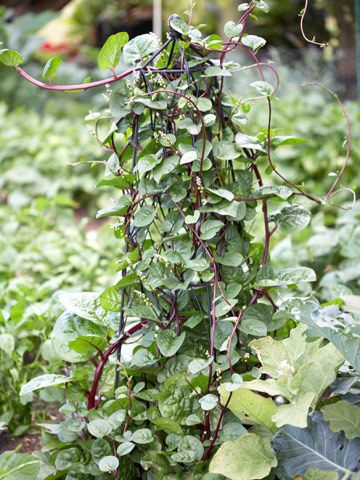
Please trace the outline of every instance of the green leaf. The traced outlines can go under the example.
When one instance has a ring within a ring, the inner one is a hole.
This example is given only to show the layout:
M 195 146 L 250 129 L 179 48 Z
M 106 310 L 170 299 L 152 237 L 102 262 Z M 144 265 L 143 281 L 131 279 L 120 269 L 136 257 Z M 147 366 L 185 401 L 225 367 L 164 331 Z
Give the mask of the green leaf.
M 198 259 L 189 260 L 187 263 L 187 267 L 197 272 L 202 272 L 208 269 L 209 266 L 208 261 L 204 258 L 196 258 Z
M 66 448 L 68 449 L 61 450 L 57 455 L 55 461 L 55 465 L 58 470 L 66 470 L 70 468 L 73 464 L 79 462 L 82 458 L 80 450 L 76 448 Z
M 39 468 L 39 461 L 34 456 L 27 454 L 21 453 L 17 453 L 13 451 L 6 451 L 0 455 L 0 480 L 35 480 L 38 478 L 37 475 Z
M 305 334 L 306 327 L 300 325 L 291 331 L 290 336 L 282 341 L 277 341 L 270 337 L 261 338 L 253 341 L 249 344 L 257 355 L 262 365 L 260 372 L 273 378 L 249 382 L 246 387 L 259 391 L 268 393 L 272 395 L 282 395 L 290 401 L 290 405 L 279 406 L 280 414 L 279 421 L 284 418 L 291 420 L 291 411 L 294 411 L 294 422 L 306 422 L 305 410 L 317 401 L 328 386 L 335 380 L 337 371 L 343 362 L 343 357 L 331 343 L 322 346 L 322 339 L 312 343 L 306 342 Z M 314 397 L 310 401 L 310 393 Z
M 245 310 L 241 320 L 240 326 L 240 330 L 247 334 L 251 335 L 260 336 L 266 336 L 267 331 L 271 331 L 275 330 L 281 326 L 279 322 L 272 321 L 272 308 L 268 305 L 259 303 L 257 304 L 251 305 L 247 308 Z
M 201 226 L 201 236 L 202 240 L 209 240 L 213 238 L 224 225 L 224 223 L 218 220 L 206 220 Z
M 154 438 L 152 433 L 150 429 L 145 428 L 141 428 L 143 429 L 135 430 L 133 433 L 131 437 L 131 441 L 138 444 L 147 444 L 152 442 Z
M 252 196 L 257 197 L 267 196 L 272 197 L 274 196 L 286 200 L 292 196 L 293 195 L 293 191 L 287 187 L 285 186 L 263 186 L 254 192 Z
M 338 401 L 338 402 L 324 406 L 321 410 L 324 420 L 329 422 L 331 431 L 336 432 L 343 431 L 348 439 L 353 439 L 360 436 L 360 409 L 358 406 L 352 405 L 345 401 Z
M 82 355 L 86 355 L 91 354 L 95 351 L 97 352 L 105 349 L 108 344 L 106 340 L 102 337 L 91 335 L 82 335 L 73 340 L 69 341 L 68 346 L 73 350 L 78 353 Z
M 170 24 L 173 29 L 178 32 L 184 35 L 187 35 L 191 27 L 183 20 L 180 18 L 174 18 L 170 20 Z
M 150 305 L 142 304 L 138 303 L 140 304 L 132 304 L 131 306 L 127 307 L 127 312 L 128 316 L 132 316 L 140 318 L 150 319 L 153 320 L 157 320 L 157 317 L 152 306 Z
M 91 292 L 80 292 L 76 293 L 66 293 L 60 294 L 58 298 L 60 302 L 66 309 L 69 312 L 79 316 L 80 317 L 91 321 L 98 324 L 103 324 L 102 319 L 105 313 L 102 308 L 100 308 L 98 304 L 98 300 L 99 294 Z
M 181 118 L 176 121 L 176 126 L 177 124 L 178 129 L 185 129 L 189 133 L 192 135 L 197 135 L 200 133 L 201 129 L 201 124 L 199 123 L 194 123 L 194 121 L 189 117 L 184 117 L 186 118 Z
M 123 56 L 125 63 L 130 64 L 134 64 L 140 60 L 144 60 L 148 56 L 156 51 L 159 47 L 159 39 L 153 34 L 143 34 L 132 39 L 124 46 Z
M 162 385 L 162 390 L 157 398 L 158 402 L 158 406 L 161 416 L 165 418 L 170 418 L 175 421 L 181 423 L 191 414 L 194 412 L 194 398 L 190 395 L 194 392 L 192 388 L 185 380 L 183 373 L 176 373 L 165 380 L 165 381 Z
M 112 216 L 123 216 L 127 212 L 128 208 L 131 204 L 131 199 L 130 195 L 126 194 L 121 196 L 118 203 L 109 207 L 108 208 L 99 210 L 96 214 L 96 219 L 102 218 L 106 218 Z
M 256 89 L 260 94 L 261 95 L 266 96 L 270 96 L 274 93 L 274 89 L 272 85 L 267 82 L 263 81 L 261 81 L 251 82 L 250 86 Z
M 106 311 L 114 312 L 118 312 L 120 309 L 120 305 L 121 299 L 120 294 L 116 289 L 115 287 L 109 287 L 101 293 L 99 299 L 101 307 Z
M 213 357 L 208 358 L 210 359 L 202 359 L 198 358 L 191 361 L 188 366 L 188 373 L 191 375 L 195 375 L 204 370 L 213 362 Z
M 97 438 L 102 438 L 110 434 L 112 430 L 112 428 L 109 422 L 103 419 L 98 418 L 98 419 L 93 420 L 88 423 L 87 428 L 90 434 Z
M 183 431 L 180 425 L 172 419 L 166 418 L 160 417 L 162 418 L 150 419 L 150 420 L 153 424 L 157 426 L 162 430 L 169 434 L 173 434 L 182 435 Z
M 212 394 L 207 394 L 199 399 L 199 402 L 202 409 L 206 411 L 209 411 L 213 409 L 217 406 L 218 402 L 218 397 Z
M 185 463 L 189 463 L 195 460 L 200 461 L 202 458 L 204 451 L 203 443 L 195 437 L 191 435 L 186 435 L 182 437 L 178 445 L 178 453 L 171 455 L 171 460 L 178 462 Z
M 147 367 L 154 364 L 157 360 L 157 359 L 148 349 L 144 348 L 138 348 L 133 355 L 131 362 L 131 366 L 134 367 L 138 366 L 139 367 Z
M 86 320 L 79 317 L 66 311 L 60 315 L 55 324 L 51 336 L 51 346 L 56 356 L 68 362 L 76 363 L 84 360 L 83 355 L 80 355 L 69 347 L 69 343 L 81 336 L 87 336 L 104 337 L 104 331 L 102 327 L 91 321 Z
M 239 149 L 243 149 L 245 148 L 260 151 L 264 153 L 265 153 L 265 150 L 262 144 L 258 138 L 256 137 L 251 136 L 243 134 L 244 133 L 238 132 L 235 137 L 236 147 Z
M 255 52 L 266 44 L 266 40 L 264 38 L 254 35 L 244 35 L 242 39 L 242 44 L 250 48 Z
M 15 345 L 15 340 L 13 334 L 3 333 L 1 334 L 0 335 L 0 349 L 4 351 L 7 355 L 11 356 L 12 352 L 14 351 Z
M 260 371 L 265 374 L 270 376 L 275 379 L 280 377 L 284 379 L 287 379 L 293 375 L 294 371 L 294 364 L 283 342 L 274 340 L 271 336 L 266 337 L 254 340 L 249 344 L 251 348 L 257 355 L 262 365 Z
M 245 11 L 249 8 L 250 4 L 246 2 L 243 3 L 242 3 L 238 6 L 238 10 L 239 12 L 244 11 Z
M 20 65 L 23 61 L 23 59 L 21 55 L 17 52 L 13 50 L 7 49 L 4 49 L 0 50 L 0 63 L 10 67 L 16 67 Z
M 151 224 L 155 218 L 156 214 L 156 208 L 150 205 L 145 205 L 139 209 L 135 214 L 133 222 L 133 226 L 138 227 L 145 227 Z
M 180 161 L 180 165 L 182 165 L 190 163 L 194 161 L 198 158 L 198 155 L 196 151 L 194 149 L 193 151 L 189 151 L 184 153 L 181 158 Z
M 210 77 L 227 76 L 231 76 L 231 72 L 226 68 L 218 66 L 210 66 L 206 68 L 205 72 L 204 72 L 206 77 Z
M 96 463 L 98 463 L 100 459 L 104 457 L 104 456 L 111 455 L 111 449 L 110 444 L 105 440 L 101 439 L 97 439 L 92 442 L 91 449 L 91 455 L 93 459 Z
M 307 426 L 308 413 L 311 406 L 315 398 L 315 394 L 312 392 L 301 392 L 295 399 L 294 401 L 289 404 L 281 405 L 278 408 L 277 412 L 273 415 L 272 419 L 278 428 L 288 424 L 301 428 L 306 428 Z
M 129 115 L 130 111 L 130 107 L 128 104 L 129 90 L 127 85 L 125 81 L 120 81 L 115 84 L 112 88 L 110 95 L 109 104 L 110 112 L 113 117 L 117 122 L 122 119 Z
M 356 370 L 360 371 L 360 353 L 358 335 L 357 330 L 358 322 L 354 320 L 350 323 L 351 317 L 347 316 L 348 321 L 345 328 L 344 321 L 342 317 L 342 313 L 336 305 L 326 307 L 322 307 L 312 299 L 306 302 L 296 301 L 296 307 L 300 312 L 299 316 L 301 321 L 310 327 L 311 335 L 319 337 L 323 337 L 329 340 L 336 348 Z
M 287 145 L 295 145 L 299 144 L 308 143 L 309 141 L 308 139 L 300 138 L 302 137 L 286 136 L 282 136 L 276 135 L 271 138 L 271 146 L 275 147 L 276 149 L 278 146 Z
M 237 112 L 231 117 L 231 121 L 236 127 L 241 128 L 245 125 L 247 124 L 247 117 L 245 113 L 241 112 Z
M 210 205 L 205 207 L 201 207 L 201 212 L 213 212 L 224 216 L 237 217 L 239 220 L 239 210 L 241 215 L 240 214 L 242 220 L 245 216 L 246 212 L 246 206 L 244 202 L 230 201 L 224 200 L 214 205 Z
M 241 388 L 231 393 L 231 397 L 229 403 L 227 404 L 230 394 L 226 389 L 224 385 L 220 385 L 218 389 L 222 405 L 228 405 L 228 408 L 244 423 L 248 425 L 261 425 L 272 431 L 274 428 L 274 424 L 271 419 L 278 409 L 271 398 L 265 398 L 249 390 Z
M 227 252 L 221 257 L 216 257 L 216 261 L 223 265 L 232 267 L 236 267 L 240 266 L 243 262 L 244 258 L 241 253 L 237 252 L 233 252 L 229 251 L 231 252 Z
M 217 189 L 213 189 L 207 188 L 206 190 L 213 195 L 214 195 L 217 197 L 223 198 L 229 201 L 232 201 L 234 198 L 234 194 L 228 190 L 221 188 Z
M 315 467 L 321 470 L 328 470 L 337 472 L 342 477 L 351 478 L 351 475 L 357 471 L 359 466 L 360 450 L 360 439 L 351 440 L 347 440 L 342 433 L 332 433 L 329 428 L 326 422 L 324 422 L 320 413 L 314 412 L 309 417 L 309 425 L 306 429 L 290 426 L 283 427 L 275 436 L 273 443 L 278 461 L 277 475 L 281 478 L 292 479 L 297 476 L 303 476 L 306 471 L 311 467 Z
M 193 214 L 191 215 L 186 215 L 185 220 L 184 220 L 186 225 L 196 224 L 200 217 L 200 213 L 199 210 L 195 210 Z
M 43 70 L 42 77 L 45 81 L 50 82 L 55 78 L 58 69 L 61 64 L 63 63 L 61 58 L 57 56 L 50 58 L 46 64 Z
M 164 100 L 154 100 L 148 97 L 136 97 L 132 99 L 134 103 L 139 103 L 151 109 L 156 110 L 163 110 L 167 108 L 167 102 Z
M 213 144 L 213 152 L 216 159 L 221 161 L 225 161 L 234 160 L 240 157 L 242 153 L 238 151 L 236 147 L 235 143 L 227 141 L 214 141 Z
M 20 391 L 20 396 L 23 396 L 36 390 L 49 387 L 64 384 L 70 382 L 72 377 L 68 377 L 64 375 L 56 374 L 45 374 L 31 379 L 27 384 L 23 385 Z
M 239 439 L 233 442 L 227 442 L 223 443 L 215 454 L 210 464 L 209 469 L 210 473 L 220 474 L 232 480 L 247 480 L 260 479 L 266 477 L 270 474 L 271 469 L 277 465 L 277 461 L 269 439 L 261 437 L 252 433 L 247 433 L 242 435 Z
M 127 441 L 126 441 L 122 443 L 121 443 L 117 449 L 117 453 L 119 456 L 123 456 L 127 455 L 135 448 L 135 444 L 131 442 Z
M 162 354 L 166 357 L 172 357 L 179 350 L 185 339 L 185 332 L 182 332 L 179 336 L 172 330 L 167 329 L 159 332 L 156 338 L 156 342 L 159 349 Z
M 122 48 L 128 43 L 129 37 L 126 32 L 119 32 L 119 33 L 112 35 L 108 38 L 98 54 L 98 65 L 99 69 L 104 70 L 110 70 L 115 69 L 119 62 Z
M 271 219 L 275 222 L 280 230 L 286 233 L 298 232 L 302 230 L 308 226 L 311 220 L 311 216 L 309 212 L 299 205 L 293 205 L 282 208 L 282 210 L 272 215 Z
M 164 176 L 165 176 L 172 172 L 179 165 L 180 157 L 178 156 L 171 156 L 162 160 L 161 164 L 156 167 L 153 172 L 153 177 L 156 182 L 160 182 Z
M 96 187 L 108 186 L 117 188 L 121 190 L 125 190 L 130 188 L 136 178 L 136 174 L 129 174 L 121 176 L 106 178 L 101 179 L 96 185 Z
M 239 36 L 241 33 L 243 29 L 243 24 L 238 24 L 233 21 L 228 21 L 224 26 L 224 32 L 226 36 L 230 38 Z
M 255 4 L 255 8 L 266 13 L 270 12 L 269 11 L 269 7 L 266 1 L 262 0 L 257 0 Z
M 98 464 L 100 471 L 105 472 L 114 472 L 119 466 L 119 461 L 117 457 L 110 455 L 112 456 L 106 456 L 101 459 Z
M 296 267 L 292 268 L 286 268 L 282 269 L 275 273 L 271 279 L 262 279 L 256 282 L 257 285 L 263 287 L 267 287 L 296 284 L 306 282 L 312 282 L 316 281 L 316 276 L 315 272 L 311 269 L 307 267 Z

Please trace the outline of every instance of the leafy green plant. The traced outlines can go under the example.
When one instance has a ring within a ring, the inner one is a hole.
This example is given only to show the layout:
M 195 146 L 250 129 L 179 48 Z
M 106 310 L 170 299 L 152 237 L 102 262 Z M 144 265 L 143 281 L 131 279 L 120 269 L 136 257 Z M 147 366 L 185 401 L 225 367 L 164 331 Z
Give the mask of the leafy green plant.
M 291 234 L 304 230 L 310 222 L 309 203 L 319 206 L 330 201 L 343 173 L 342 168 L 321 200 L 281 175 L 272 156 L 285 145 L 296 145 L 303 139 L 281 135 L 272 126 L 272 101 L 276 88 L 268 82 L 256 55 L 266 40 L 246 33 L 247 22 L 256 11 L 267 11 L 267 3 L 261 0 L 239 5 L 240 20 L 225 24 L 226 40 L 214 35 L 203 38 L 200 30 L 176 16 L 171 16 L 169 37 L 162 46 L 153 34 L 142 35 L 126 42 L 124 33 L 110 37 L 99 54 L 99 65 L 109 67 L 110 78 L 77 85 L 48 84 L 35 79 L 14 62 L 17 73 L 41 88 L 58 91 L 83 90 L 105 85 L 109 104 L 105 111 L 91 113 L 86 120 L 101 144 L 111 152 L 104 177 L 97 185 L 117 192 L 114 201 L 96 214 L 100 218 L 115 217 L 113 231 L 123 249 L 117 259 L 114 283 L 101 292 L 64 292 L 58 297 L 64 309 L 53 329 L 51 344 L 57 355 L 72 365 L 61 373 L 44 373 L 22 386 L 21 397 L 53 386 L 64 392 L 68 401 L 59 409 L 64 418 L 58 424 L 44 424 L 43 445 L 37 478 L 44 480 L 53 478 L 206 479 L 249 480 L 268 477 L 289 480 L 295 477 L 358 479 L 360 432 L 349 427 L 352 410 L 341 404 L 328 411 L 340 389 L 335 382 L 350 379 L 342 401 L 351 403 L 354 374 L 346 377 L 345 359 L 355 369 L 359 368 L 344 336 L 349 335 L 352 348 L 357 340 L 357 319 L 335 305 L 320 305 L 314 297 L 299 298 L 317 278 L 309 266 L 273 267 L 270 256 L 270 242 L 276 230 Z M 243 133 L 249 107 L 226 90 L 224 79 L 242 68 L 226 56 L 237 47 L 243 48 L 255 63 L 261 78 L 250 86 L 268 110 L 267 124 L 254 135 Z M 258 216 L 262 219 L 263 237 L 252 236 L 252 225 Z M 265 175 L 281 178 L 283 185 L 264 184 Z M 118 74 L 117 70 L 120 55 L 130 68 Z M 336 413 L 348 417 L 340 433 Z
M 101 190 L 93 189 L 99 176 L 99 167 L 106 158 L 97 146 L 95 141 L 89 141 L 87 130 L 82 123 L 65 119 L 59 119 L 52 115 L 41 115 L 33 111 L 25 112 L 22 108 L 11 111 L 4 104 L 0 104 L 0 142 L 1 200 L 14 210 L 29 206 L 35 198 L 47 198 L 58 205 L 77 207 L 79 203 L 86 206 L 90 211 L 96 209 L 96 204 L 101 205 Z M 96 167 L 89 172 L 89 167 L 84 162 L 89 162 Z M 56 123 L 56 135 L 53 129 Z M 49 161 L 49 150 L 51 155 L 51 161 Z
M 54 201 L 38 197 L 30 205 L 16 210 L 3 206 L 0 211 L 0 246 L 2 253 L 0 263 L 0 285 L 2 293 L 0 303 L 0 358 L 2 367 L 0 377 L 0 414 L 1 428 L 9 428 L 13 435 L 21 435 L 31 427 L 34 418 L 43 419 L 42 403 L 61 401 L 63 396 L 55 391 L 44 392 L 31 409 L 32 394 L 19 398 L 18 394 L 20 387 L 35 375 L 45 372 L 56 372 L 62 361 L 50 347 L 50 334 L 56 319 L 61 311 L 55 299 L 60 289 L 75 288 L 81 282 L 87 289 L 100 288 L 108 283 L 110 277 L 105 266 L 111 260 L 105 253 L 116 245 L 104 232 L 85 232 L 84 225 L 79 225 L 73 220 L 71 209 L 66 213 L 62 202 L 57 206 Z

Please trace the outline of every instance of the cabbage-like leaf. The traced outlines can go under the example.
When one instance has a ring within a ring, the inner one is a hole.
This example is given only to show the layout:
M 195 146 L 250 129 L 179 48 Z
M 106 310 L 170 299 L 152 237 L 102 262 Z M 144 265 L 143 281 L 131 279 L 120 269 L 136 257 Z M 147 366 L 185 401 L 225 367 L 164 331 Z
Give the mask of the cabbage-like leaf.
M 276 473 L 280 480 L 292 480 L 297 476 L 303 476 L 306 471 L 311 467 L 315 467 L 321 470 L 329 470 L 338 472 L 343 477 L 350 478 L 352 474 L 360 470 L 360 439 L 350 440 L 346 439 L 343 433 L 333 433 L 319 412 L 314 412 L 309 417 L 309 423 L 306 429 L 290 426 L 286 426 L 279 431 L 273 439 L 273 443 L 278 461 L 278 467 Z

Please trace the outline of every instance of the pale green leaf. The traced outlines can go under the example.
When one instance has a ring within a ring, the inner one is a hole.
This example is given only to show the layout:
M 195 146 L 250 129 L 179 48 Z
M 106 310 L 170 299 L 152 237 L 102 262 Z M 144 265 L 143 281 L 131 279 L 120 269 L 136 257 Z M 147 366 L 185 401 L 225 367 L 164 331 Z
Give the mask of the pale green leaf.
M 271 419 L 276 412 L 277 408 L 275 404 L 271 398 L 265 398 L 251 391 L 244 388 L 241 388 L 231 393 L 231 398 L 228 404 L 228 408 L 244 423 L 250 425 L 261 425 L 265 427 L 269 430 L 274 430 L 274 424 Z M 218 389 L 220 394 L 221 404 L 226 405 L 230 395 L 223 384 Z
M 257 90 L 260 95 L 266 96 L 270 96 L 274 93 L 274 89 L 272 85 L 267 82 L 263 81 L 255 81 L 257 82 L 253 82 L 249 85 L 251 86 Z
M 201 236 L 202 240 L 209 240 L 213 238 L 224 225 L 224 223 L 218 220 L 206 220 L 201 226 Z
M 150 205 L 144 205 L 137 211 L 134 217 L 133 224 L 136 227 L 145 227 L 151 224 L 153 221 L 156 215 L 156 208 Z
M 109 422 L 103 419 L 99 418 L 94 420 L 93 420 L 88 423 L 87 427 L 90 434 L 97 438 L 102 438 L 110 434 L 112 430 L 112 428 Z
M 357 405 L 352 405 L 343 400 L 335 403 L 324 406 L 321 411 L 325 420 L 329 422 L 331 431 L 335 432 L 344 431 L 346 438 L 352 439 L 360 436 L 360 409 Z
M 242 39 L 242 44 L 250 48 L 254 51 L 255 51 L 262 47 L 266 44 L 266 40 L 264 38 L 254 35 L 245 35 Z
M 15 346 L 15 340 L 13 335 L 8 333 L 3 333 L 1 334 L 0 335 L 0 349 L 4 351 L 6 354 L 10 356 L 14 350 Z
M 147 444 L 152 442 L 154 438 L 152 433 L 150 429 L 145 428 L 141 428 L 143 429 L 135 430 L 133 433 L 131 437 L 131 441 L 138 444 Z
M 220 474 L 232 480 L 247 480 L 260 479 L 268 476 L 272 468 L 277 466 L 277 461 L 269 439 L 261 437 L 252 433 L 247 433 L 242 435 L 239 439 L 233 442 L 227 442 L 223 443 L 215 454 L 210 464 L 209 469 L 210 473 Z
M 315 398 L 315 394 L 311 392 L 305 392 L 299 394 L 294 401 L 289 404 L 280 405 L 277 411 L 272 418 L 278 428 L 279 428 L 287 424 L 302 428 L 307 428 L 307 421 L 309 410 Z
M 67 383 L 73 379 L 64 375 L 56 374 L 46 374 L 39 376 L 32 379 L 27 383 L 23 385 L 20 391 L 20 396 L 26 395 L 31 392 L 44 388 L 60 385 Z
M 136 37 L 130 40 L 125 46 L 123 51 L 123 55 L 125 63 L 130 64 L 134 64 L 140 60 L 144 60 L 148 56 L 156 51 L 159 47 L 159 39 L 153 34 L 144 34 Z
M 269 279 L 262 279 L 255 283 L 259 286 L 264 287 L 268 287 L 286 285 L 298 284 L 304 282 L 312 282 L 316 281 L 316 275 L 314 271 L 310 268 L 306 267 L 293 267 L 280 270 L 274 274 L 273 278 Z
M 239 36 L 241 33 L 243 29 L 243 24 L 238 24 L 233 21 L 228 21 L 224 26 L 224 32 L 226 36 L 230 38 Z
M 110 455 L 112 456 L 106 456 L 101 459 L 98 464 L 100 471 L 105 472 L 115 472 L 119 465 L 119 461 L 117 457 Z

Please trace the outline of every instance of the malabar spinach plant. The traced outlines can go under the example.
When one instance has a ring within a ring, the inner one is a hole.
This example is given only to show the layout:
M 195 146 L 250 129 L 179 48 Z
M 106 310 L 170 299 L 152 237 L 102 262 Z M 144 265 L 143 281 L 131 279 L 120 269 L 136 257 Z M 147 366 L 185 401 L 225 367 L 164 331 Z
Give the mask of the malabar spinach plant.
M 359 343 L 357 321 L 338 304 L 322 305 L 312 296 L 306 299 L 294 296 L 304 291 L 301 286 L 316 281 L 315 271 L 307 267 L 271 268 L 270 241 L 276 229 L 288 233 L 303 230 L 310 222 L 309 204 L 329 203 L 345 168 L 341 168 L 328 192 L 320 199 L 286 178 L 275 163 L 276 148 L 302 141 L 296 137 L 282 136 L 272 126 L 272 105 L 278 83 L 273 66 L 258 60 L 258 50 L 266 44 L 265 39 L 247 33 L 248 20 L 268 8 L 266 2 L 258 0 L 239 5 L 240 20 L 225 23 L 225 39 L 217 35 L 202 37 L 201 28 L 191 26 L 191 10 L 188 23 L 176 15 L 171 17 L 168 38 L 162 45 L 152 33 L 129 40 L 126 32 L 110 36 L 98 55 L 99 68 L 112 72 L 107 79 L 75 85 L 54 85 L 52 81 L 60 60 L 52 58 L 44 69 L 45 84 L 33 78 L 20 67 L 21 57 L 16 51 L 2 50 L 0 58 L 33 84 L 51 90 L 72 91 L 104 86 L 109 108 L 86 117 L 94 135 L 110 153 L 105 176 L 97 186 L 113 189 L 114 202 L 97 214 L 99 218 L 114 217 L 113 231 L 124 251 L 117 259 L 117 273 L 112 286 L 101 292 L 62 293 L 60 300 L 65 309 L 54 326 L 52 345 L 68 365 L 63 374 L 45 374 L 30 381 L 21 389 L 21 395 L 55 385 L 65 389 L 67 402 L 59 409 L 64 418 L 58 424 L 44 424 L 43 449 L 39 459 L 38 479 L 64 478 L 68 480 L 96 478 L 137 479 L 228 479 L 360 478 L 359 411 L 353 396 L 356 379 L 335 388 L 336 375 L 346 376 L 345 359 L 354 367 Z M 235 48 L 242 48 L 261 78 L 250 86 L 269 113 L 267 126 L 250 136 L 243 133 L 251 103 L 235 97 L 226 87 L 226 76 L 241 75 L 242 67 L 230 59 Z M 252 236 L 252 225 L 260 218 L 263 225 L 263 239 Z M 130 68 L 118 74 L 117 68 L 120 57 Z M 271 177 L 282 180 L 282 185 L 273 186 Z

